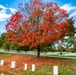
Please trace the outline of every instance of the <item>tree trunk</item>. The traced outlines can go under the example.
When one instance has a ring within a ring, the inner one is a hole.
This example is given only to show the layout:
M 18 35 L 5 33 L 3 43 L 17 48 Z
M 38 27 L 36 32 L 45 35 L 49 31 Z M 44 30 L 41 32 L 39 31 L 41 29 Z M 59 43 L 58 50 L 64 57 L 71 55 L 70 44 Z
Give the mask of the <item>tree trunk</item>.
M 41 49 L 39 44 L 37 47 L 37 57 L 40 57 L 40 49 Z

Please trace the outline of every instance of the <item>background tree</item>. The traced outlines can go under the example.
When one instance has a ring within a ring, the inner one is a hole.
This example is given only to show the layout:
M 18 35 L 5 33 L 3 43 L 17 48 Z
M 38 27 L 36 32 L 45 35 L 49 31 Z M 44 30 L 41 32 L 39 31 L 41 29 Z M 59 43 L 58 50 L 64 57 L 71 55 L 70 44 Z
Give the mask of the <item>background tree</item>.
M 20 48 L 20 45 L 17 49 L 17 53 L 19 51 L 25 51 L 25 52 L 29 51 L 29 47 L 27 46 L 21 46 Z
M 4 50 L 8 50 L 9 51 L 10 50 L 10 46 L 11 42 L 7 40 L 3 43 L 3 48 Z
M 67 31 L 66 36 L 70 36 L 70 37 L 74 36 L 75 32 L 74 22 L 73 18 L 68 19 L 67 21 L 69 24 L 68 28 L 67 26 Z
M 54 51 L 52 47 L 53 47 L 54 43 L 53 42 L 49 42 L 45 44 L 42 44 L 41 49 L 42 52 Z
M 14 41 L 13 40 L 10 44 L 10 50 L 17 50 L 19 47 L 18 43 Z
M 6 37 L 6 33 L 2 33 L 0 37 L 0 47 L 2 48 L 3 45 L 5 41 Z
M 68 15 L 65 10 L 61 9 L 56 3 L 49 2 L 51 3 L 42 3 L 42 1 L 40 0 L 32 0 L 32 2 L 30 3 L 32 4 L 26 3 L 24 6 L 24 8 L 22 4 L 20 6 L 20 10 L 14 14 L 12 16 L 9 21 L 6 25 L 6 29 L 8 34 L 7 35 L 8 40 L 14 41 L 18 41 L 20 46 L 25 46 L 25 45 L 30 47 L 31 48 L 35 48 L 33 47 L 37 48 L 37 55 L 39 58 L 40 54 L 41 47 L 44 43 L 45 44 L 48 42 L 56 42 L 64 37 L 68 26 L 69 25 L 68 21 L 67 23 Z M 30 1 L 31 1 L 31 0 L 28 0 Z
M 0 36 L 0 49 L 3 45 L 1 38 Z

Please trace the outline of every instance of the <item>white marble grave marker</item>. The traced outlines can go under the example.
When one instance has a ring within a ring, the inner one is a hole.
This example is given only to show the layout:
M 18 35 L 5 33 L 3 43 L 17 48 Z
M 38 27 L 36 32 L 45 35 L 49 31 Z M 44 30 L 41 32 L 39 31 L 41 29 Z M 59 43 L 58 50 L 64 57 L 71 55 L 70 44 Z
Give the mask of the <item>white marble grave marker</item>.
M 58 75 L 58 66 L 55 66 L 53 67 L 54 75 Z
M 32 71 L 35 71 L 35 64 L 32 64 Z
M 5 74 L 0 74 L 3 75 Z
M 27 70 L 27 64 L 24 65 L 24 70 Z
M 1 60 L 0 65 L 4 65 L 4 60 Z
M 16 61 L 12 61 L 11 64 L 11 68 L 16 68 Z

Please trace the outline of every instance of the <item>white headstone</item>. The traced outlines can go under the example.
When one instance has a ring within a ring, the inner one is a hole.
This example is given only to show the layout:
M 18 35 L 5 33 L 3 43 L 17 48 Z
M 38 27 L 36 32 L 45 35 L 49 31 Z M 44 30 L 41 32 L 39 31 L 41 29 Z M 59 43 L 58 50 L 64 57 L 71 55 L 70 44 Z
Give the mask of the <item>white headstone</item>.
M 3 75 L 5 74 L 0 74 Z
M 27 64 L 24 65 L 24 70 L 27 70 Z
M 32 64 L 32 71 L 35 71 L 35 64 Z
M 55 66 L 53 67 L 54 75 L 58 75 L 58 66 Z
M 11 68 L 16 68 L 16 61 L 12 61 L 11 64 Z
M 1 60 L 0 65 L 4 65 L 4 60 Z

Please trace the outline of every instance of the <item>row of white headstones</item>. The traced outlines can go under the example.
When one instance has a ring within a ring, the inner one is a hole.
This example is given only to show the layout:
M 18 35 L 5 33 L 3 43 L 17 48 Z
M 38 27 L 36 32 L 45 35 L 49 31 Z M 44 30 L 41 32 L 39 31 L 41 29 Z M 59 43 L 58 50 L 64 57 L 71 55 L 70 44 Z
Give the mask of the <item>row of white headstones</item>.
M 54 75 L 58 75 L 58 66 L 53 66 L 53 73 Z M 17 61 L 12 61 L 11 64 L 10 68 L 16 68 L 17 67 L 16 62 Z M 36 67 L 36 65 L 34 64 L 32 64 L 32 71 L 35 71 Z M 28 70 L 28 65 L 26 64 L 24 64 L 24 70 Z M 3 61 L 2 59 L 0 62 L 0 65 L 4 65 L 5 63 L 4 59 Z M 0 74 L 3 75 L 5 74 Z

